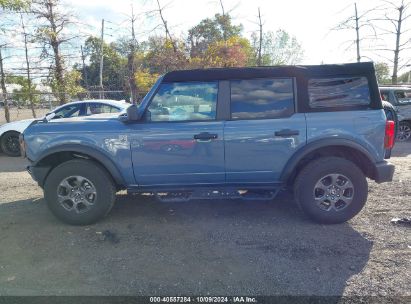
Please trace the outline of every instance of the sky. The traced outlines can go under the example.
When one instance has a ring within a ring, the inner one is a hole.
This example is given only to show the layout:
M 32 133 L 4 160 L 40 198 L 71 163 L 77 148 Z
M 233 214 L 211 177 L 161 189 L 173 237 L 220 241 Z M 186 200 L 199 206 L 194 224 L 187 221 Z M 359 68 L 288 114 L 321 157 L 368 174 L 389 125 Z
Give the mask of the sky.
M 310 0 L 223 0 L 224 8 L 232 15 L 234 22 L 244 24 L 244 36 L 250 36 L 252 32 L 258 30 L 257 19 L 257 11 L 260 7 L 264 24 L 263 31 L 275 31 L 279 29 L 283 29 L 296 37 L 306 52 L 302 63 L 307 64 L 336 63 L 351 62 L 356 60 L 356 51 L 354 45 L 350 46 L 355 38 L 355 30 L 336 31 L 331 29 L 354 14 L 354 2 L 356 2 L 360 16 L 364 12 L 377 6 L 378 0 Z M 161 21 L 156 17 L 147 18 L 146 13 L 156 9 L 156 0 L 86 0 L 69 0 L 70 5 L 77 13 L 82 21 L 90 26 L 89 31 L 98 36 L 102 17 L 111 23 L 106 23 L 108 28 L 106 39 L 110 40 L 122 33 L 127 34 L 129 24 L 126 20 L 131 13 L 131 4 L 138 17 L 138 31 L 141 41 Z M 184 36 L 189 28 L 197 24 L 203 19 L 221 12 L 219 0 L 160 0 L 161 5 L 165 6 L 164 15 L 175 36 Z M 363 51 L 364 61 L 385 61 L 385 57 L 390 58 L 394 56 L 389 52 Z M 387 35 L 377 43 L 383 46 L 392 44 L 393 40 Z M 362 27 L 363 36 L 368 36 L 372 33 L 370 28 Z M 374 48 L 378 46 L 363 42 L 364 49 Z M 389 26 L 385 23 L 382 27 Z
M 356 52 L 354 43 L 355 35 L 355 30 L 331 30 L 336 26 L 354 14 L 354 2 L 356 2 L 360 16 L 367 11 L 376 7 L 381 0 L 261 0 L 223 0 L 225 10 L 232 16 L 234 24 L 243 24 L 243 36 L 251 37 L 252 32 L 258 30 L 257 19 L 258 8 L 260 8 L 263 21 L 263 31 L 275 31 L 282 29 L 295 36 L 302 45 L 305 52 L 301 64 L 319 64 L 352 62 L 356 61 Z M 157 8 L 157 0 L 62 0 L 65 8 L 73 13 L 81 23 L 79 31 L 85 35 L 100 36 L 101 18 L 105 18 L 105 41 L 109 42 L 126 35 L 130 36 L 130 19 L 132 5 L 137 18 L 136 26 L 137 40 L 142 41 L 152 34 L 164 35 L 164 30 L 160 26 L 160 20 L 157 14 L 152 12 Z M 186 37 L 188 29 L 198 24 L 201 20 L 221 12 L 220 2 L 216 0 L 159 0 L 164 9 L 163 13 L 174 37 Z M 362 61 L 386 62 L 391 65 L 388 60 L 392 60 L 393 52 L 377 51 L 378 48 L 391 48 L 394 42 L 394 35 L 383 35 L 379 33 L 377 42 L 375 39 L 362 41 Z M 402 68 L 400 74 L 411 68 L 405 64 L 411 63 L 411 53 L 408 49 L 402 53 Z M 370 27 L 361 27 L 361 36 L 375 36 Z M 379 32 L 390 28 L 390 24 L 386 22 L 377 24 L 380 28 Z M 76 52 L 80 61 L 80 45 Z M 401 0 L 392 0 L 398 2 Z

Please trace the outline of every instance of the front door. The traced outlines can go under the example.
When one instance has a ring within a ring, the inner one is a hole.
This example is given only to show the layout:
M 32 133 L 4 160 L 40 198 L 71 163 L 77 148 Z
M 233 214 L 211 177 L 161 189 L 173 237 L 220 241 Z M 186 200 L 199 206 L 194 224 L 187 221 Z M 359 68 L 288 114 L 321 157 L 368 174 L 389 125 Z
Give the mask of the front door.
M 189 185 L 220 184 L 225 182 L 224 161 L 224 151 L 223 122 L 216 120 L 216 114 L 218 90 L 218 82 L 176 82 L 176 83 L 162 83 L 154 96 L 144 116 L 144 122 L 133 125 L 131 145 L 134 175 L 138 185 L 146 186 L 165 185 Z

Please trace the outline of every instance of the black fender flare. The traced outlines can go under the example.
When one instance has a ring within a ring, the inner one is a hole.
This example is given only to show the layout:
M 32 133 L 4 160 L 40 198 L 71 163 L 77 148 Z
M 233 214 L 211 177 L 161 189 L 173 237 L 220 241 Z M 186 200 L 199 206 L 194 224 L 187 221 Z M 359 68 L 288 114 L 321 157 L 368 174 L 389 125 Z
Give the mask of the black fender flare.
M 57 153 L 64 152 L 70 152 L 76 154 L 76 153 L 88 156 L 97 161 L 106 169 L 113 179 L 117 185 L 126 185 L 125 180 L 123 176 L 120 171 L 110 157 L 103 152 L 104 151 L 99 150 L 94 147 L 75 144 L 62 144 L 48 149 L 38 156 L 38 160 L 33 162 L 32 165 L 34 167 L 45 167 L 38 164 L 47 157 Z M 42 181 L 37 181 L 42 184 L 50 171 L 51 167 L 47 170 L 42 170 L 45 171 Z
M 376 161 L 374 156 L 365 148 L 360 144 L 352 140 L 344 138 L 329 138 L 325 139 L 319 139 L 315 141 L 309 143 L 301 148 L 296 152 L 293 155 L 289 160 L 283 170 L 280 176 L 280 181 L 285 182 L 289 179 L 293 172 L 296 167 L 301 160 L 310 153 L 316 150 L 332 146 L 341 146 L 351 148 L 356 150 L 362 153 L 369 161 L 375 168 Z

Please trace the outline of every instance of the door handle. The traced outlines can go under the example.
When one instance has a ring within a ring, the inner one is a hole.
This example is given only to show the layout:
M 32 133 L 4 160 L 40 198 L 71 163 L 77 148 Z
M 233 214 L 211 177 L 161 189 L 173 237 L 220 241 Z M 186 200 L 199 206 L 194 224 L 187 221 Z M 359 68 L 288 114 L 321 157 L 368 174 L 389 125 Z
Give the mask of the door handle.
M 197 140 L 207 140 L 216 139 L 218 138 L 218 134 L 214 134 L 206 132 L 204 132 L 194 135 L 194 139 Z
M 292 136 L 299 135 L 299 130 L 283 129 L 279 131 L 274 132 L 275 136 L 283 137 L 287 137 Z

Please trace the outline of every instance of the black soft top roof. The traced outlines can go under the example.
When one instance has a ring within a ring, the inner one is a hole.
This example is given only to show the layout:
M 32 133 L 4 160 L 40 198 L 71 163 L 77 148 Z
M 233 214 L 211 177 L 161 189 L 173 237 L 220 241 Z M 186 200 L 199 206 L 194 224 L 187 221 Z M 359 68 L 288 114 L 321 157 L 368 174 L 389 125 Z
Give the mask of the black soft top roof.
M 255 67 L 235 68 L 221 68 L 199 69 L 173 71 L 164 75 L 163 82 L 203 81 L 238 79 L 260 78 L 271 77 L 315 77 L 336 75 L 360 75 L 364 76 L 371 75 L 375 75 L 374 63 L 370 62 L 365 62 L 361 63 L 336 64 L 328 65 L 308 65 L 286 66 Z

